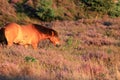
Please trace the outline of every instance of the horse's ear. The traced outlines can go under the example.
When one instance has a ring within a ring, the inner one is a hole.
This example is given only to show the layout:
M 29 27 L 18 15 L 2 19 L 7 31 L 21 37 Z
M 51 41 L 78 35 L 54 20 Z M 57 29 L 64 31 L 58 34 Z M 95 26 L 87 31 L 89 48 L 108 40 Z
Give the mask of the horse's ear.
M 52 30 L 52 36 L 54 36 L 54 32 Z

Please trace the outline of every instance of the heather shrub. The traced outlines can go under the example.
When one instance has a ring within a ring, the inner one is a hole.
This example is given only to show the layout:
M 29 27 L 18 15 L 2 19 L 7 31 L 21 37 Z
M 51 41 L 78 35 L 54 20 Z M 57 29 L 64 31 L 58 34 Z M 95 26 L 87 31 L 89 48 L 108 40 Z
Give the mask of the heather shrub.
M 109 48 L 107 51 L 108 54 L 111 54 L 112 52 L 113 51 Z
M 0 21 L 4 23 L 9 22 L 15 21 L 16 19 L 16 14 L 15 10 L 13 6 L 9 4 L 7 0 L 0 0 L 0 9 L 1 7 L 0 12 Z
M 119 46 L 120 48 L 120 39 L 117 44 L 117 46 Z
M 110 37 L 112 34 L 112 32 L 110 31 L 106 31 L 105 34 L 106 36 Z

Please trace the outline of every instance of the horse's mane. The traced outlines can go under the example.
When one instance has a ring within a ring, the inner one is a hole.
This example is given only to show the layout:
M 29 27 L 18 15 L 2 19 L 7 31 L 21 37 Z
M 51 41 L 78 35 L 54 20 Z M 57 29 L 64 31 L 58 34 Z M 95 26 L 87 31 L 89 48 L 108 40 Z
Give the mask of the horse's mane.
M 54 30 L 50 28 L 37 24 L 32 24 L 38 31 L 51 36 L 53 31 L 54 35 L 54 36 L 58 37 L 58 33 Z

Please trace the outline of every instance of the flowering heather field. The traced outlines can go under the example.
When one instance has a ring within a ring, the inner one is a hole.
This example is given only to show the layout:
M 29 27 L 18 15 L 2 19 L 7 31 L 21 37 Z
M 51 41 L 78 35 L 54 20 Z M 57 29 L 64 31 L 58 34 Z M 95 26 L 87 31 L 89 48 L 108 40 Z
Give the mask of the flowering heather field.
M 115 19 L 111 19 L 108 18 L 104 19 L 95 20 L 89 19 L 84 19 L 76 21 L 56 21 L 51 23 L 54 24 L 53 29 L 54 29 L 58 32 L 61 39 L 61 43 L 62 45 L 58 48 L 52 45 L 48 40 L 42 41 L 41 41 L 39 45 L 38 50 L 34 51 L 30 45 L 27 49 L 20 45 L 13 45 L 12 47 L 6 48 L 5 46 L 1 46 L 0 49 L 0 80 L 120 80 L 120 20 L 119 18 Z

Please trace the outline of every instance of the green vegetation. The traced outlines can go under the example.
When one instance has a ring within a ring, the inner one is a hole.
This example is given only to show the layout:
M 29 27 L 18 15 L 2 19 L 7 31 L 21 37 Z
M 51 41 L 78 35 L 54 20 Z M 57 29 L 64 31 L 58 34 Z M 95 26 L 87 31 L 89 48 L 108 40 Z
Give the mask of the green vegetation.
M 53 5 L 52 0 L 39 0 L 35 1 L 32 3 L 33 5 L 26 4 L 28 0 L 24 0 L 26 1 L 16 3 L 15 6 L 16 4 L 16 9 L 20 16 L 22 14 L 26 15 L 21 17 L 26 17 L 26 16 L 39 19 L 43 21 L 50 21 L 54 20 L 55 16 L 54 10 L 52 8 L 52 3 Z
M 52 3 L 53 5 L 52 0 L 39 0 L 38 3 L 35 8 L 36 9 L 36 13 L 39 17 L 41 20 L 46 21 L 50 21 L 54 20 L 55 16 L 55 13 L 53 9 L 52 8 Z
M 120 1 L 118 0 L 118 2 L 116 3 L 112 1 L 114 0 L 82 0 L 85 5 L 85 7 L 84 7 L 87 11 L 87 12 L 91 11 L 96 12 L 97 17 L 99 13 L 99 17 L 103 16 L 104 15 L 108 15 L 112 17 L 119 17 L 120 16 L 119 11 L 120 13 Z M 89 15 L 92 16 L 92 13 Z
M 71 46 L 73 43 L 73 38 L 71 36 L 69 39 L 68 37 L 67 44 L 69 46 Z
M 118 3 L 112 5 L 114 6 L 111 7 L 114 7 L 110 9 L 108 13 L 108 15 L 110 15 L 112 17 L 120 17 L 120 13 L 119 15 L 120 11 L 120 0 L 118 0 Z
M 2 9 L 0 11 L 1 16 L 8 16 L 7 18 L 7 21 L 12 22 L 13 20 L 18 22 L 22 20 L 23 21 L 32 20 L 30 21 L 37 19 L 43 21 L 50 21 L 48 22 L 55 20 L 77 20 L 83 18 L 100 18 L 104 16 L 105 15 L 107 15 L 111 17 L 119 17 L 120 15 L 120 0 L 116 3 L 112 0 L 65 0 L 64 2 L 60 0 L 21 0 L 17 2 L 13 2 L 17 0 L 10 0 L 6 1 L 0 1 L 0 2 Z M 2 20 L 6 20 L 4 17 L 0 21 L 5 22 Z M 24 18 L 26 18 L 26 17 L 30 18 L 29 20 Z M 20 18 L 20 15 L 22 15 L 22 18 Z M 5 6 L 6 8 L 3 7 Z M 13 17 L 10 17 L 11 16 Z
M 25 59 L 26 62 L 35 62 L 36 60 L 34 57 L 26 56 Z

